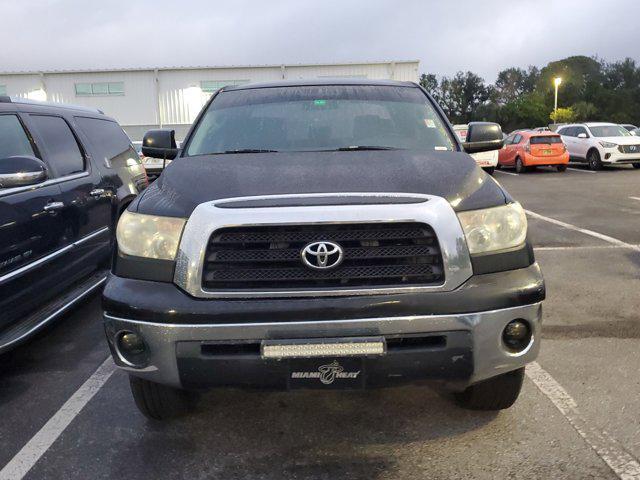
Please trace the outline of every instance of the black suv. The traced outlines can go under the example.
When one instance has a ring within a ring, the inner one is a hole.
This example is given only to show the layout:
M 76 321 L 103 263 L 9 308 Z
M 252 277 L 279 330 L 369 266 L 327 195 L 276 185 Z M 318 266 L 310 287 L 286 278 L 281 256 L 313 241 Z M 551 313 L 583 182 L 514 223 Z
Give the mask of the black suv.
M 23 341 L 104 283 L 114 243 L 116 222 L 120 213 L 148 183 L 138 157 L 127 136 L 115 121 L 96 110 L 0 97 L 0 352 L 6 351 Z
M 142 142 L 144 155 L 175 159 L 160 176 L 122 215 L 117 228 L 117 256 L 103 295 L 105 330 L 115 362 L 129 373 L 133 395 L 140 410 L 150 418 L 164 418 L 189 406 L 189 391 L 228 386 L 278 388 L 365 388 L 436 379 L 454 390 L 463 406 L 480 409 L 507 409 L 519 395 L 525 365 L 536 358 L 539 348 L 544 282 L 528 239 L 524 209 L 468 155 L 502 147 L 502 131 L 496 123 L 470 123 L 466 143 L 461 144 L 440 108 L 423 88 L 410 82 L 342 80 L 247 85 L 223 88 L 206 105 L 178 151 L 172 130 L 149 131 Z

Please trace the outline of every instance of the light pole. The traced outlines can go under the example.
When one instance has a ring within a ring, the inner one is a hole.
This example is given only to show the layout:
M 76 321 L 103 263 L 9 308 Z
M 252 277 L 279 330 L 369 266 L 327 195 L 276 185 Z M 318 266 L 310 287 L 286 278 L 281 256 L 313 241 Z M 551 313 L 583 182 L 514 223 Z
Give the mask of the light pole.
M 557 118 L 558 98 L 558 89 L 562 82 L 562 78 L 561 77 L 557 77 L 554 79 L 555 91 L 554 112 L 554 120 L 557 124 Z

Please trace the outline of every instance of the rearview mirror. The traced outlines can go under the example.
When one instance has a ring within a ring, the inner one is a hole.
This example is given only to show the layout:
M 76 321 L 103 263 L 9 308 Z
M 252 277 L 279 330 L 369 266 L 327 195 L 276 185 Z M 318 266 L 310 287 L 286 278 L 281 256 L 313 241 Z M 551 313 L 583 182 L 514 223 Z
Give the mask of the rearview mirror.
M 588 137 L 586 133 L 579 133 L 577 136 L 577 138 L 585 139 L 588 138 Z
M 7 158 L 0 160 L 0 188 L 6 188 L 35 185 L 44 181 L 48 178 L 45 164 L 40 160 L 31 156 L 12 156 Z
M 500 124 L 488 122 L 470 122 L 468 126 L 466 141 L 462 143 L 464 149 L 468 154 L 502 149 L 504 144 L 503 135 Z
M 163 159 L 173 159 L 177 156 L 178 148 L 175 139 L 175 131 L 166 129 L 149 130 L 144 136 L 142 146 L 142 152 L 144 156 Z

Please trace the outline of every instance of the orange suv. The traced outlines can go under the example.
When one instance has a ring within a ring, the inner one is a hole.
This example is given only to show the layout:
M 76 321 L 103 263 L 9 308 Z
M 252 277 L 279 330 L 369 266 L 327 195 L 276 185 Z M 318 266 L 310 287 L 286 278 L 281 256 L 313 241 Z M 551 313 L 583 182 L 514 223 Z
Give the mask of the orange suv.
M 550 132 L 524 131 L 515 131 L 505 139 L 504 147 L 499 151 L 498 167 L 515 167 L 517 173 L 522 173 L 533 169 L 538 166 L 556 166 L 558 171 L 564 172 L 569 162 L 569 155 L 560 135 Z

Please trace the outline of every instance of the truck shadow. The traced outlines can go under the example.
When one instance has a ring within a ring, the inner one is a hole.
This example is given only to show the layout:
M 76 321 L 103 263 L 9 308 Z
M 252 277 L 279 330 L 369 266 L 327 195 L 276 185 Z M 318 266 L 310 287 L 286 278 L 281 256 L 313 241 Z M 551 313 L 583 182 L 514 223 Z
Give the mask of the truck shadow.
M 472 430 L 481 429 L 496 418 L 496 412 L 472 412 L 459 409 L 448 395 L 420 386 L 406 386 L 379 390 L 336 392 L 325 391 L 257 392 L 234 390 L 221 390 L 203 395 L 195 413 L 167 424 L 147 423 L 147 438 L 158 434 L 162 437 L 170 436 L 177 451 L 189 452 L 190 462 L 201 462 L 206 472 L 209 455 L 215 451 L 216 463 L 215 478 L 367 478 L 389 478 L 389 473 L 400 472 L 407 476 L 406 465 L 401 465 L 403 457 L 410 453 L 412 443 L 436 445 Z M 176 432 L 183 443 L 175 437 Z

